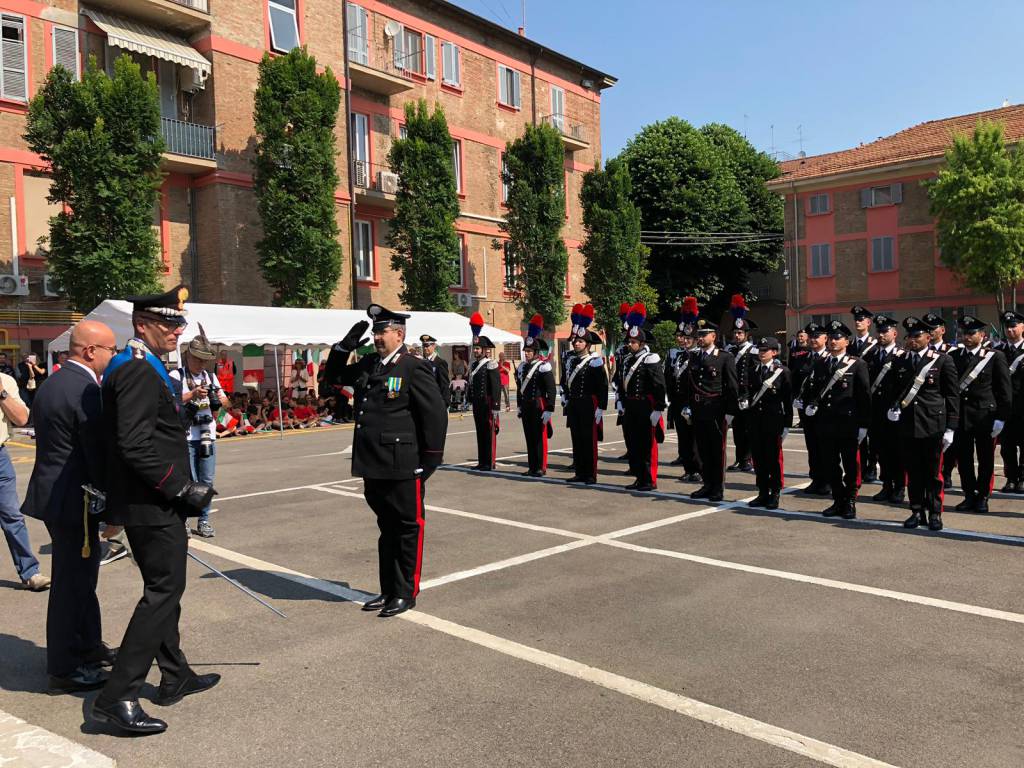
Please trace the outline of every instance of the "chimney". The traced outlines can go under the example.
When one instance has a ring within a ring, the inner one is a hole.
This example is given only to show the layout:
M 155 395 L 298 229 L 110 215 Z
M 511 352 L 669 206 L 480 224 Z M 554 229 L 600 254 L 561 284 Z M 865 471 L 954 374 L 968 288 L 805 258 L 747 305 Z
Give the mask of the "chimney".
M 519 27 L 518 28 L 518 34 L 521 36 L 525 37 L 525 27 L 521 26 Z

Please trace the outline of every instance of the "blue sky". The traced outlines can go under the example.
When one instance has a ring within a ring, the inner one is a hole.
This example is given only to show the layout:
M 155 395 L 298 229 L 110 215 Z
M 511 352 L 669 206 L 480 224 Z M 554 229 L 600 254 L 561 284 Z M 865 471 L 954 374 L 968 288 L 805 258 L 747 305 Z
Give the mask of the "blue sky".
M 644 125 L 675 115 L 696 124 L 721 121 L 741 131 L 758 149 L 815 154 L 853 147 L 923 121 L 999 107 L 1006 98 L 1012 104 L 1024 102 L 1024 68 L 1021 64 L 1024 1 L 901 0 L 897 2 L 764 0 L 642 0 L 626 4 L 597 0 L 527 0 L 527 36 L 620 79 L 618 85 L 604 93 L 602 115 L 604 157 L 615 155 Z M 510 28 L 520 24 L 520 0 L 455 0 L 459 5 Z

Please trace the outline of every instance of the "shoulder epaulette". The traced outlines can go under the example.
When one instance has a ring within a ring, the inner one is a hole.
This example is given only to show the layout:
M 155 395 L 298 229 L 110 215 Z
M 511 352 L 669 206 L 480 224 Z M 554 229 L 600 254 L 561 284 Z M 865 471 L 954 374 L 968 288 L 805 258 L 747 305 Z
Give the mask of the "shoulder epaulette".
M 650 353 L 645 360 L 645 364 L 660 364 L 661 360 L 660 356 L 656 353 Z
M 592 359 L 589 363 L 591 367 L 599 367 L 603 366 L 603 361 L 600 357 L 596 357 Z

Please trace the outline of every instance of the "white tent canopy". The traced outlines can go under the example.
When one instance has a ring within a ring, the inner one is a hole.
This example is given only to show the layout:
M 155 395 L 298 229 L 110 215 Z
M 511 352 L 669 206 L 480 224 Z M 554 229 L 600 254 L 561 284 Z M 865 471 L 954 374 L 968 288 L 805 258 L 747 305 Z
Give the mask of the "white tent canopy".
M 188 303 L 188 322 L 180 342 L 186 342 L 198 335 L 200 323 L 211 343 L 233 346 L 254 345 L 329 346 L 343 338 L 358 320 L 369 320 L 364 310 L 307 309 Z M 468 319 L 456 313 L 434 312 L 411 312 L 407 325 L 407 341 L 416 342 L 421 334 L 431 334 L 442 345 L 471 344 L 472 340 Z M 113 329 L 120 348 L 133 336 L 131 321 L 132 304 L 119 300 L 106 300 L 87 315 L 86 319 L 103 322 Z M 486 325 L 481 332 L 497 345 L 523 342 L 520 336 Z M 48 344 L 51 353 L 69 349 L 70 328 Z

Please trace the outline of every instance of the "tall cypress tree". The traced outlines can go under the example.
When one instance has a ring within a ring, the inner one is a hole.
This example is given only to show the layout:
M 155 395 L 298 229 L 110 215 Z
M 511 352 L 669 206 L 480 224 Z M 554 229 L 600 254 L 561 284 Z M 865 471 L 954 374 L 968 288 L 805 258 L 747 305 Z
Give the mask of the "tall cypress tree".
M 439 104 L 430 114 L 425 100 L 405 105 L 407 137 L 395 141 L 389 154 L 389 163 L 400 179 L 394 218 L 390 221 L 388 241 L 392 249 L 391 266 L 400 273 L 403 288 L 398 297 L 408 309 L 420 311 L 452 311 L 455 307 L 449 288 L 458 279 L 459 241 L 454 226 L 459 210 L 453 159 L 453 144 L 443 112 Z
M 153 212 L 162 176 L 159 168 L 164 145 L 161 133 L 158 89 L 153 72 L 142 78 L 140 67 L 126 54 L 115 60 L 113 79 L 97 67 L 95 59 L 91 56 L 80 83 L 62 66 L 52 68 L 43 86 L 30 103 L 25 138 L 31 150 L 50 162 L 53 180 L 48 201 L 62 204 L 62 211 L 50 219 L 50 249 L 47 265 L 72 309 L 86 313 L 107 298 L 154 291 L 158 288 L 159 244 L 153 228 Z
M 543 123 L 538 126 L 528 125 L 523 136 L 506 145 L 504 181 L 509 187 L 506 218 L 499 228 L 508 235 L 511 255 L 515 262 L 515 274 L 512 287 L 515 293 L 515 304 L 523 311 L 524 319 L 538 313 L 544 317 L 547 328 L 551 330 L 566 318 L 565 298 L 568 254 L 561 234 L 565 221 L 564 148 L 559 130 Z
M 267 282 L 277 291 L 279 305 L 294 307 L 328 307 L 341 273 L 341 249 L 335 211 L 335 194 L 339 181 L 336 166 L 335 128 L 340 102 L 340 86 L 330 68 L 318 75 L 316 61 L 304 48 L 296 48 L 284 56 L 264 55 L 259 67 L 259 82 L 255 96 L 255 129 L 257 137 L 254 186 L 264 237 L 257 245 L 261 270 Z

